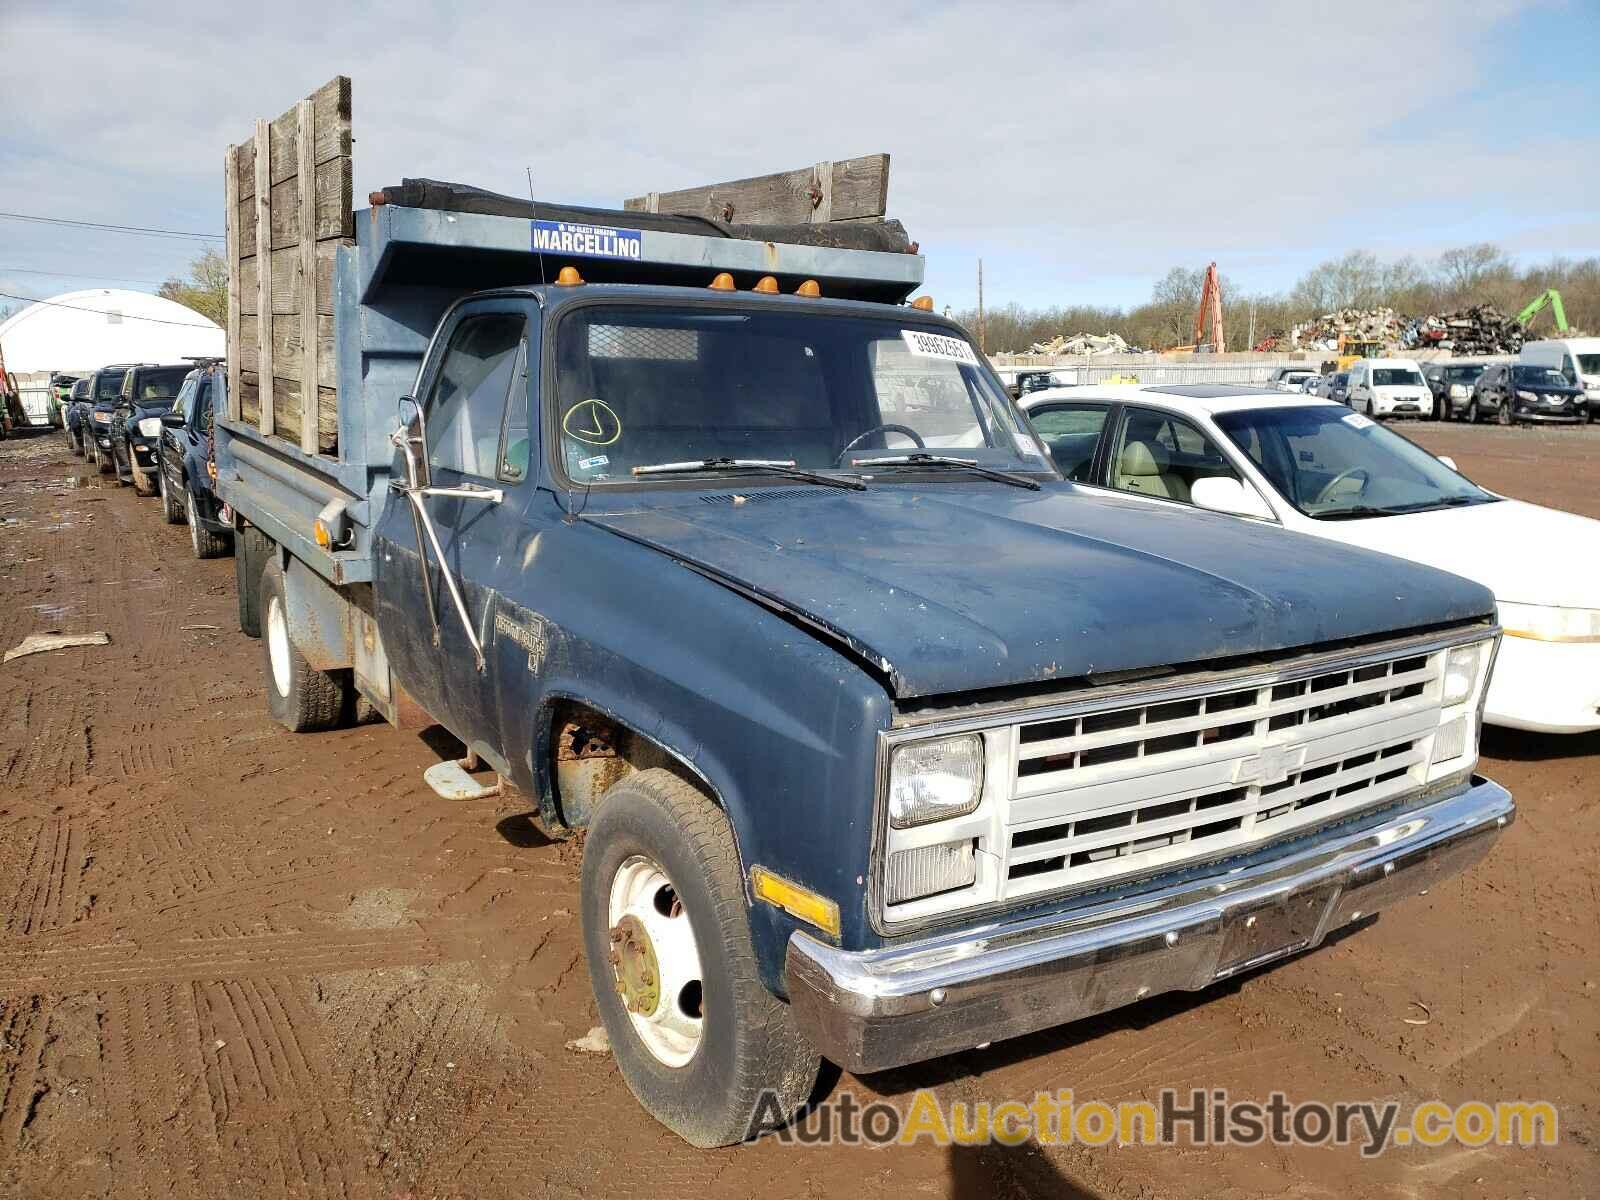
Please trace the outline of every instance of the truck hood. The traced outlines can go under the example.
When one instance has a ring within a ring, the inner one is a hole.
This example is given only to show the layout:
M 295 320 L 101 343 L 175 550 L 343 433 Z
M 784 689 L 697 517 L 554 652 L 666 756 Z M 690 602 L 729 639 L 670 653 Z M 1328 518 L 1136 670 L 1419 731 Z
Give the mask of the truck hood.
M 926 696 L 1211 661 L 1485 617 L 1494 606 L 1487 590 L 1443 572 L 1230 517 L 1127 500 L 1061 483 L 1032 492 L 974 482 L 921 488 L 880 484 L 865 492 L 783 487 L 689 497 L 690 503 L 644 510 L 586 513 L 585 519 L 673 557 L 844 644 L 883 676 L 898 697 Z
M 1395 516 L 1319 523 L 1328 538 L 1417 561 L 1470 578 L 1489 588 L 1498 599 L 1510 602 L 1581 608 L 1600 608 L 1600 521 L 1509 499 L 1490 503 Z

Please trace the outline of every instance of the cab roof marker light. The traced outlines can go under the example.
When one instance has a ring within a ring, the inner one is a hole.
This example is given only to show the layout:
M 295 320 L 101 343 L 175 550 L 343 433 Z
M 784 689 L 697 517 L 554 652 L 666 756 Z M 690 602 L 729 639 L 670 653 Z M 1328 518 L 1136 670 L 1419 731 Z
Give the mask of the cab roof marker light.
M 812 925 L 834 938 L 840 935 L 840 912 L 836 902 L 779 876 L 758 865 L 752 867 L 750 872 L 752 891 L 756 898 L 771 904 Z
M 816 280 L 809 279 L 802 282 L 796 290 L 796 296 L 816 298 L 821 296 L 821 291 L 820 286 Z
M 736 290 L 735 282 L 731 274 L 727 272 L 719 272 L 707 287 L 711 290 L 728 291 Z
M 556 285 L 566 287 L 582 285 L 584 281 L 575 266 L 568 265 L 561 268 L 556 280 Z
M 925 294 L 914 298 L 910 303 L 910 307 L 922 311 L 932 311 L 934 306 L 933 298 L 929 295 Z
M 776 278 L 769 275 L 761 277 L 755 285 L 753 291 L 763 294 L 778 294 L 780 290 Z

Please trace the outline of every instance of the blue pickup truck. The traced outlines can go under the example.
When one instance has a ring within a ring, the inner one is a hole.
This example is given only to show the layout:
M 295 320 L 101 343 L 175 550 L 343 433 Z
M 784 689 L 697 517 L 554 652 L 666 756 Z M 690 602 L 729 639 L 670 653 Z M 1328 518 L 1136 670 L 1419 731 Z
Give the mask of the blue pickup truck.
M 965 331 L 914 300 L 923 262 L 893 226 L 759 232 L 652 214 L 558 209 L 453 187 L 414 183 L 375 194 L 334 265 L 337 444 L 314 453 L 244 414 L 236 392 L 215 431 L 218 486 L 238 539 L 241 627 L 262 637 L 267 704 L 289 730 L 328 729 L 368 706 L 399 726 L 444 725 L 469 752 L 427 773 L 442 795 L 524 792 L 554 836 L 585 829 L 580 913 L 594 992 L 620 1072 L 648 1111 L 698 1146 L 737 1142 L 804 1103 L 824 1057 L 855 1071 L 877 1071 L 1052 1026 L 1169 990 L 1197 989 L 1297 951 L 1476 862 L 1515 814 L 1509 794 L 1476 774 L 1481 706 L 1499 635 L 1488 591 L 1431 569 L 1196 510 L 1168 509 L 1063 479 Z

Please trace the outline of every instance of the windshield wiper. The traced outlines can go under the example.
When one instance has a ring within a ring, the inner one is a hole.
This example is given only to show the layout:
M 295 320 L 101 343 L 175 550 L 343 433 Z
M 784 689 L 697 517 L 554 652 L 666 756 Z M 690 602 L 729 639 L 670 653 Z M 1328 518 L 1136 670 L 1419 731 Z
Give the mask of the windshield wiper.
M 858 467 L 913 466 L 921 467 L 928 466 L 952 467 L 964 469 L 994 480 L 1033 490 L 1040 490 L 1040 483 L 1025 476 L 979 464 L 976 460 L 915 452 L 908 455 L 865 459 L 851 459 L 851 466 Z
M 708 472 L 767 472 L 810 483 L 852 490 L 865 490 L 866 485 L 858 479 L 850 477 L 830 476 L 798 468 L 794 460 L 763 460 L 721 457 L 689 461 L 663 463 L 632 467 L 633 476 L 643 476 Z
M 1397 515 L 1396 510 L 1366 506 L 1353 506 L 1310 515 L 1319 520 L 1340 520 L 1373 517 L 1383 517 Z

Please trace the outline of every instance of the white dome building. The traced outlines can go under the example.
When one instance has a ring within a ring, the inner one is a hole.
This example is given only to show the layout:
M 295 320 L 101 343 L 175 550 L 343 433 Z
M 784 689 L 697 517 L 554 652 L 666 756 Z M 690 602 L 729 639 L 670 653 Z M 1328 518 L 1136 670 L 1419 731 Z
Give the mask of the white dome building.
M 188 356 L 222 356 L 225 352 L 225 333 L 221 327 L 194 310 L 153 294 L 126 290 L 95 289 L 65 294 L 33 303 L 0 324 L 0 350 L 7 370 L 15 374 L 56 371 L 83 373 L 116 362 L 176 363 Z

